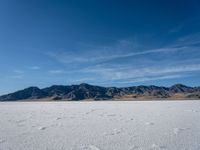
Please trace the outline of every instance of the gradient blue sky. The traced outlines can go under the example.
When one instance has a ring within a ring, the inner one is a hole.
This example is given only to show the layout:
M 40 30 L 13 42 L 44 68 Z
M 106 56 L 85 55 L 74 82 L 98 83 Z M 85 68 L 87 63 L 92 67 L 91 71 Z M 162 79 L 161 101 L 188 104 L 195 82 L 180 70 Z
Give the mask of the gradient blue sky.
M 200 85 L 200 0 L 87 0 L 18 0 L 0 0 L 0 7 L 0 94 L 4 94 L 13 91 L 30 86 L 34 86 L 45 87 L 54 84 L 78 84 L 84 82 L 92 84 L 107 86 L 116 86 L 147 85 L 153 84 L 158 85 L 169 86 L 176 83 L 181 83 L 193 86 Z

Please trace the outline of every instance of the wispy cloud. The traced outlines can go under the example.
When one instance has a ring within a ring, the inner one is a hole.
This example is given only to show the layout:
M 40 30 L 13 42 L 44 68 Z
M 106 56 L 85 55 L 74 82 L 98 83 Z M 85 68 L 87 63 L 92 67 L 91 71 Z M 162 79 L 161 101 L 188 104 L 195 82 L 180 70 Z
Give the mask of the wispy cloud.
M 76 83 L 83 83 L 87 82 L 96 81 L 96 78 L 88 77 L 87 78 L 83 78 L 77 79 L 72 82 Z
M 27 69 L 34 70 L 39 70 L 41 68 L 38 66 L 30 66 L 26 68 L 29 68 Z
M 98 82 L 98 84 L 104 85 L 115 84 L 127 84 L 138 83 L 150 81 L 156 81 L 170 79 L 174 79 L 179 78 L 186 77 L 186 75 L 177 74 L 175 75 L 166 75 L 154 77 L 143 77 L 131 79 L 123 80 L 113 80 L 115 81 L 111 80 L 107 80 L 102 82 Z
M 13 76 L 8 76 L 8 78 L 15 79 L 23 79 L 23 76 L 21 75 L 11 75 Z
M 21 70 L 16 69 L 12 71 L 17 74 L 21 74 L 25 72 L 22 70 Z
M 23 70 L 15 69 L 13 70 L 11 75 L 4 76 L 4 78 L 13 79 L 23 79 L 25 71 Z
M 189 46 L 187 45 L 193 45 L 200 44 L 200 32 L 197 33 L 186 35 L 177 39 L 176 44 L 176 45 L 180 46 L 181 44 L 181 46 L 185 45 Z
M 155 54 L 156 55 L 163 54 L 168 54 L 176 52 L 191 51 L 189 50 L 194 49 L 196 48 L 190 46 L 200 43 L 200 34 L 196 34 L 194 35 L 189 35 L 184 37 L 178 38 L 176 42 L 170 46 L 166 46 L 166 47 L 152 49 L 146 50 L 138 50 L 137 48 L 131 47 L 131 44 L 117 44 L 117 46 L 106 46 L 98 47 L 83 53 L 81 52 L 70 52 L 48 53 L 48 56 L 54 59 L 59 62 L 66 64 L 82 64 L 87 63 L 85 64 L 92 63 L 100 63 L 109 61 L 113 60 L 130 58 L 132 57 L 141 56 L 145 57 L 149 55 Z M 196 49 L 198 48 L 197 46 Z
M 175 75 L 167 75 L 155 77 L 146 77 L 138 78 L 130 80 L 124 81 L 119 81 L 117 82 L 122 84 L 130 83 L 135 83 L 139 82 L 152 81 L 163 80 L 168 79 L 172 79 L 185 77 L 185 75 L 182 75 L 179 74 Z
M 65 71 L 60 69 L 56 69 L 58 70 L 49 70 L 49 73 L 52 74 L 61 74 L 65 73 Z
M 111 80 L 115 81 L 120 80 L 132 80 L 139 81 L 160 79 L 164 79 L 176 77 L 182 77 L 180 76 L 181 72 L 184 76 L 186 72 L 187 73 L 196 71 L 200 71 L 200 64 L 190 64 L 192 65 L 177 66 L 159 67 L 155 67 L 137 68 L 133 68 L 125 66 L 126 67 L 120 66 L 114 67 L 109 68 L 101 66 L 90 67 L 83 70 L 81 71 L 85 72 L 97 74 L 98 76 L 103 78 L 105 80 Z
M 92 50 L 73 52 L 48 53 L 48 57 L 49 56 L 57 61 L 61 62 L 65 67 L 69 67 L 77 65 L 78 67 L 69 71 L 75 73 L 82 75 L 94 77 L 98 77 L 99 82 L 113 82 L 117 83 L 118 82 L 122 83 L 151 81 L 154 80 L 162 80 L 185 77 L 196 72 L 200 72 L 200 62 L 198 59 L 199 54 L 198 51 L 198 46 L 191 45 L 191 43 L 198 43 L 200 33 L 196 35 L 189 35 L 186 37 L 178 38 L 175 42 L 170 45 L 160 48 L 156 48 L 147 50 L 143 49 L 144 50 L 136 49 L 140 46 L 134 46 L 129 40 L 121 41 L 114 45 L 110 46 L 106 46 L 94 47 Z M 51 70 L 50 73 L 53 74 L 62 74 L 67 72 L 62 70 Z M 197 37 L 193 41 L 192 37 Z
M 74 52 L 76 53 L 69 52 L 65 52 L 53 53 L 51 52 L 47 54 L 47 55 L 56 60 L 59 62 L 67 64 L 72 63 L 86 63 L 103 62 L 116 59 L 120 59 L 130 57 L 141 55 L 155 54 L 158 53 L 166 53 L 180 51 L 185 49 L 188 47 L 167 47 L 155 49 L 145 50 L 140 51 L 127 41 L 125 42 L 120 41 L 120 42 L 113 46 L 107 46 L 97 47 L 93 49 L 83 53 L 81 52 Z

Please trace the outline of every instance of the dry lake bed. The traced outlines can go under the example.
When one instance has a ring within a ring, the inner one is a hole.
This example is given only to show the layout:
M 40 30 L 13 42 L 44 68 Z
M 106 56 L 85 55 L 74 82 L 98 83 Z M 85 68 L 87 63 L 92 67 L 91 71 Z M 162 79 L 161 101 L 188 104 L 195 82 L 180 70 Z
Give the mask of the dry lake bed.
M 200 101 L 116 101 L 100 101 L 96 102 L 0 102 L 0 150 L 200 150 Z

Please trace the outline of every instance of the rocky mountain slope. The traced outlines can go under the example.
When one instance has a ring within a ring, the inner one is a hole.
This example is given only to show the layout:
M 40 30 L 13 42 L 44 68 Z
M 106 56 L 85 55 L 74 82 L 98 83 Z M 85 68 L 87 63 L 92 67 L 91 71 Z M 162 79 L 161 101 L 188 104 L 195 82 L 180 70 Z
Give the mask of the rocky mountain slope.
M 41 100 L 45 99 L 52 100 L 84 100 L 88 99 L 93 100 L 109 100 L 126 99 L 130 100 L 139 99 L 191 99 L 200 99 L 200 87 L 189 87 L 181 84 L 177 84 L 170 87 L 161 87 L 150 85 L 152 86 L 137 86 L 117 88 L 118 87 L 103 87 L 91 85 L 84 83 L 78 85 L 65 86 L 61 85 L 54 85 L 50 87 L 42 89 L 40 89 L 37 87 L 31 87 L 12 93 L 6 95 L 0 96 L 0 101 L 6 101 L 29 100 Z

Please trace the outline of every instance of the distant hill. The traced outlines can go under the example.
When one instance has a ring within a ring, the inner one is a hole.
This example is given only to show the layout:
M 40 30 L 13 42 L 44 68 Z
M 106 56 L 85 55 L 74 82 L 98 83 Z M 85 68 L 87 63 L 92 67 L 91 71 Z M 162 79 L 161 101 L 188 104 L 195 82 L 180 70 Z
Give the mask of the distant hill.
M 200 99 L 200 87 L 190 87 L 180 84 L 176 84 L 170 87 L 161 87 L 152 85 L 148 86 L 137 86 L 117 88 L 118 87 L 104 87 L 92 85 L 84 83 L 83 83 L 79 85 L 72 85 L 68 86 L 60 85 L 55 85 L 42 89 L 37 88 L 39 87 L 31 87 L 12 93 L 6 95 L 0 96 L 0 101 L 7 101 L 30 100 L 50 100 L 54 101 L 59 100 L 95 100 L 134 100 L 138 99 L 141 100 L 146 99 L 144 100 L 171 99 Z

